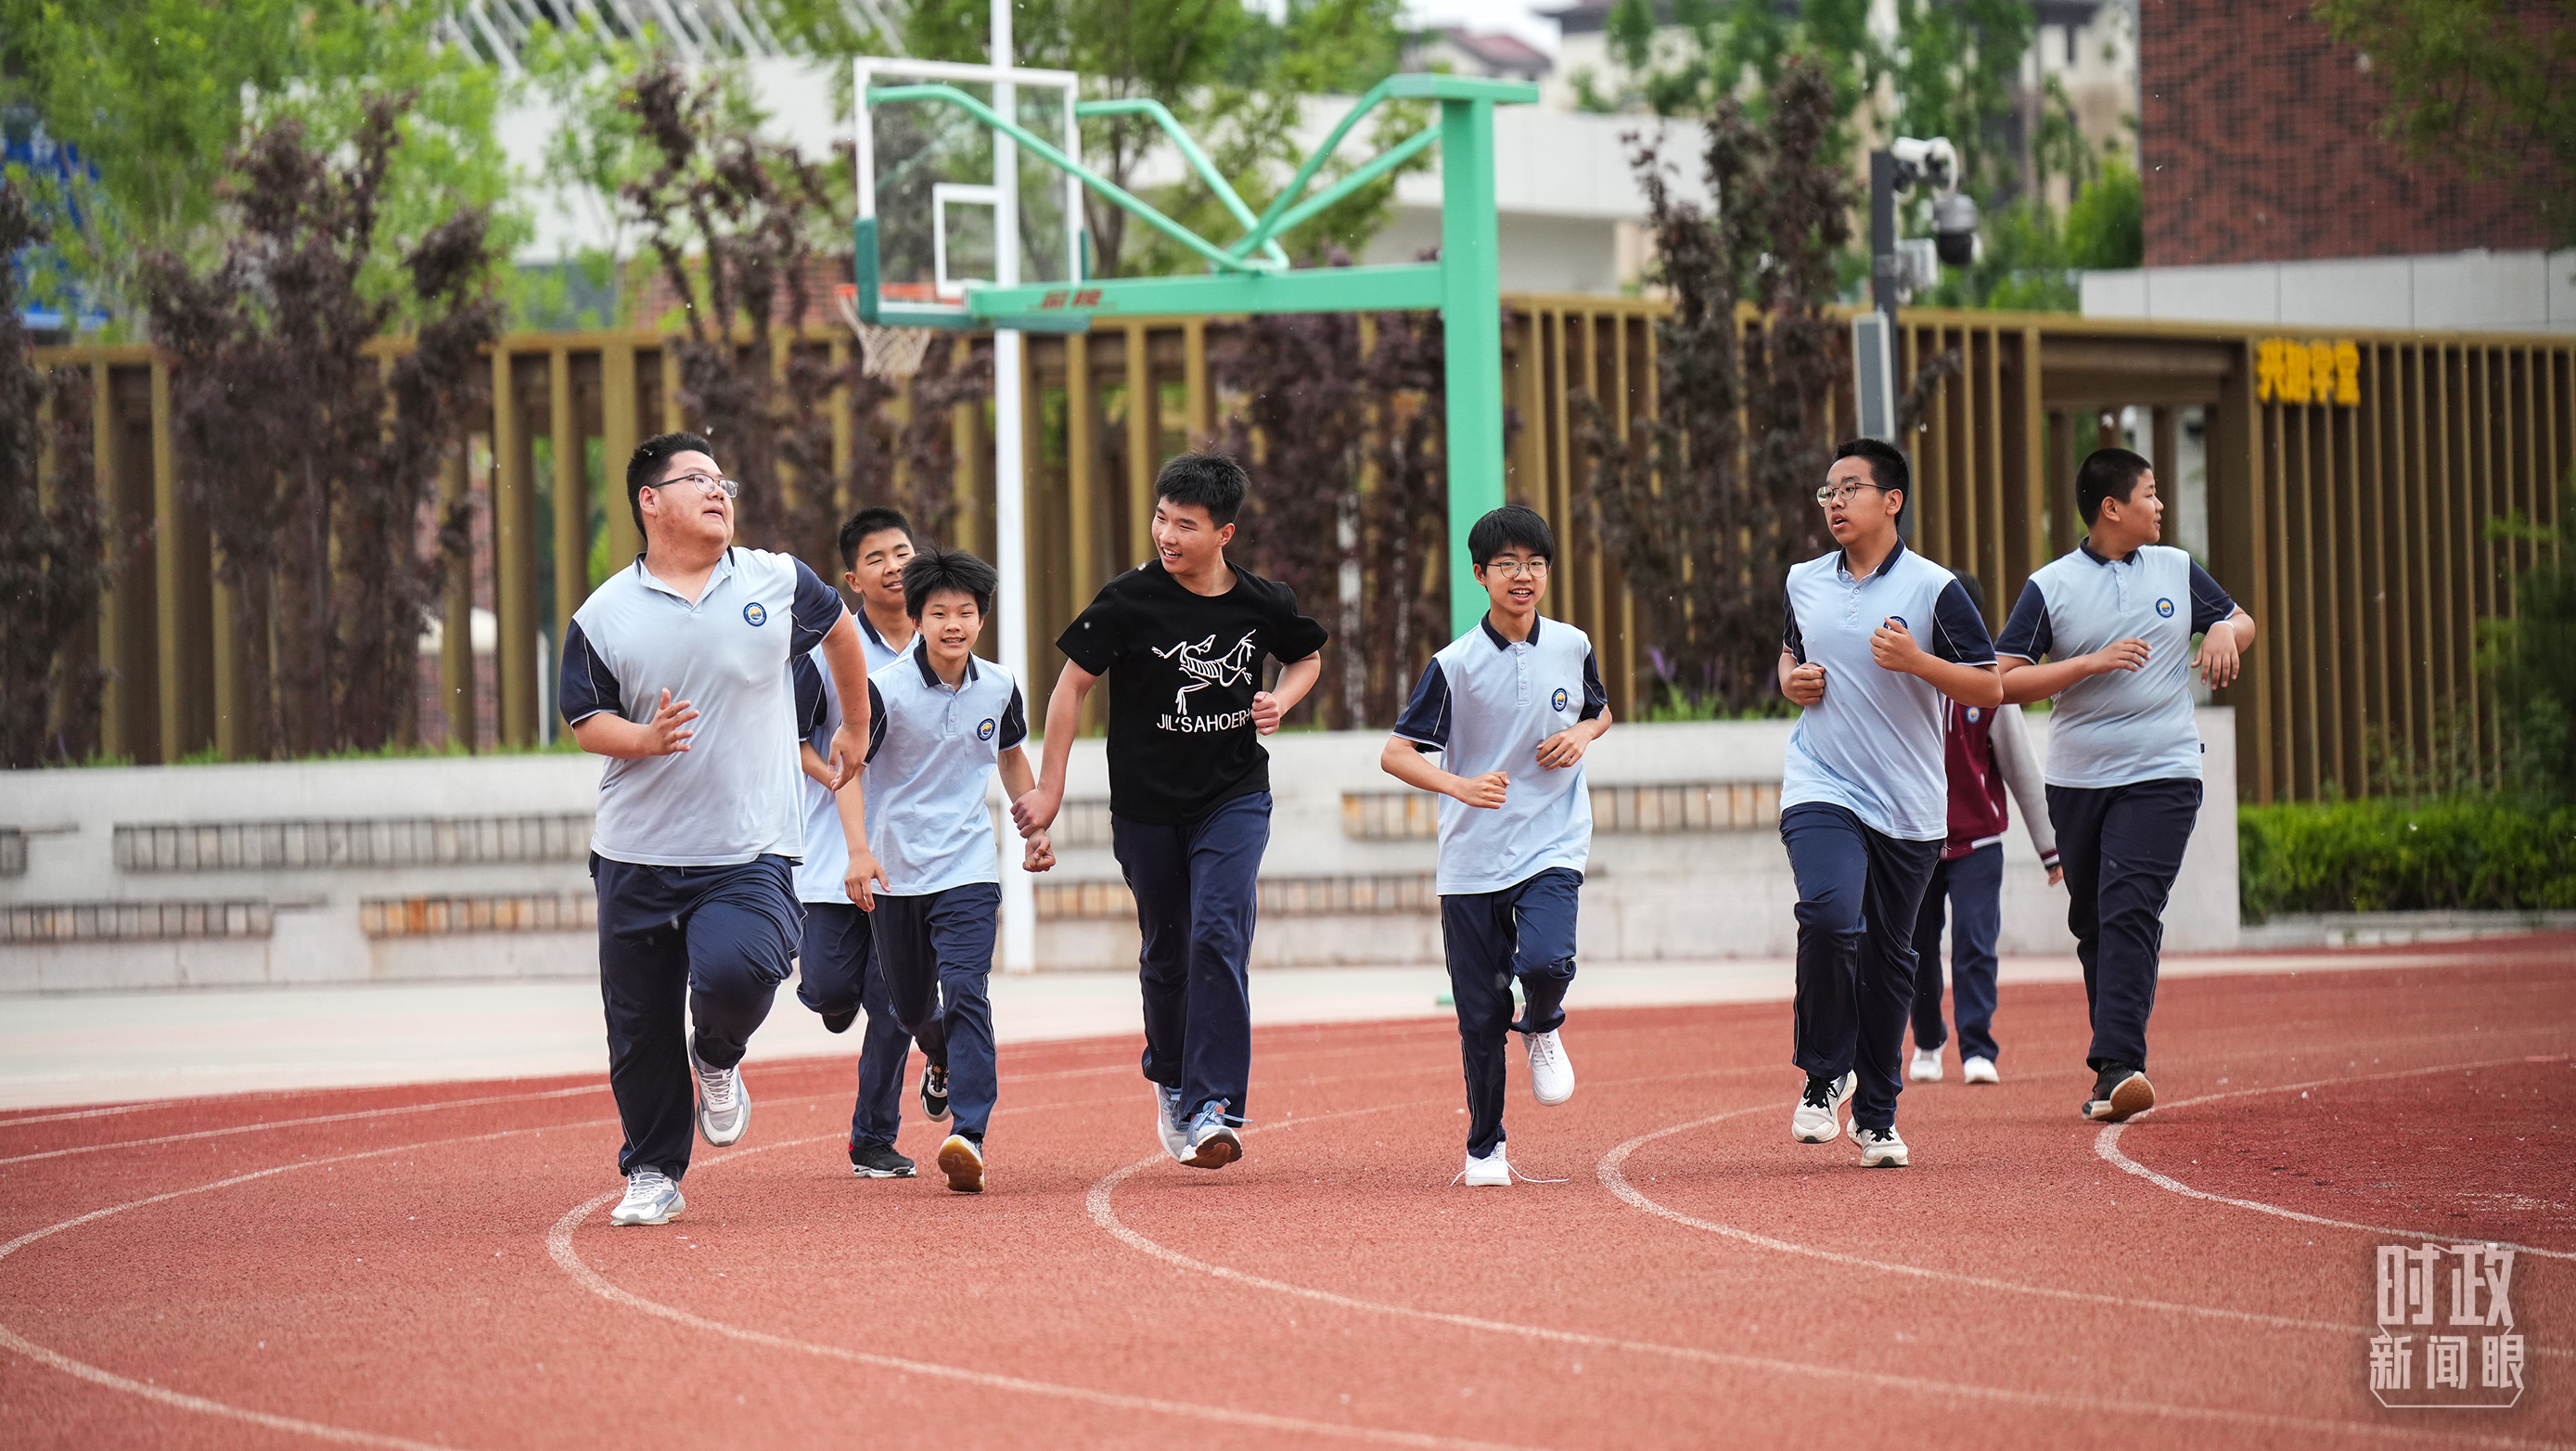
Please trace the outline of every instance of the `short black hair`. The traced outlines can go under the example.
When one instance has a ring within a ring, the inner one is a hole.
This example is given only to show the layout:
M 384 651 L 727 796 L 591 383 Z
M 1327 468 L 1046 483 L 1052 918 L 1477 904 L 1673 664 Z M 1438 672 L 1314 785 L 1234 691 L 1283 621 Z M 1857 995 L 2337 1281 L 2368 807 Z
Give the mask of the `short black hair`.
M 841 528 L 837 537 L 838 550 L 846 570 L 854 570 L 859 547 L 868 536 L 889 530 L 900 531 L 910 540 L 912 532 L 908 519 L 899 511 L 890 507 L 874 506 L 857 511 Z
M 1845 441 L 1836 447 L 1832 461 L 1855 457 L 1864 460 L 1870 468 L 1872 481 L 1882 489 L 1910 495 L 1910 466 L 1902 452 L 1887 442 L 1875 438 L 1859 437 Z
M 1471 563 L 1481 569 L 1506 547 L 1519 546 L 1552 563 L 1555 550 L 1553 532 L 1543 516 L 1525 505 L 1511 504 L 1486 512 L 1471 528 L 1468 540 Z
M 665 475 L 670 459 L 679 452 L 696 451 L 714 457 L 713 446 L 707 438 L 691 432 L 671 432 L 645 439 L 634 451 L 626 468 L 626 486 L 632 514 L 639 532 L 644 528 L 640 507 L 640 493 L 643 488 L 656 486 Z
M 1953 575 L 1967 596 L 1975 612 L 1982 618 L 1986 616 L 1987 608 L 1986 598 L 1978 577 L 1971 571 L 1958 571 Z
M 1174 456 L 1163 465 L 1155 480 L 1155 496 L 1176 504 L 1202 506 L 1218 527 L 1233 523 L 1242 508 L 1249 486 L 1248 474 L 1233 457 L 1214 453 L 1189 452 Z
M 2111 447 L 2098 449 L 2086 457 L 2076 474 L 2077 501 L 2080 515 L 2089 528 L 2095 521 L 2102 503 L 2106 498 L 2129 503 L 2138 478 L 2153 467 L 2148 460 L 2131 450 Z
M 932 594 L 943 591 L 963 592 L 975 601 L 979 614 L 989 617 L 999 578 L 996 568 L 963 550 L 942 550 L 934 546 L 913 556 L 903 571 L 906 614 L 918 623 Z

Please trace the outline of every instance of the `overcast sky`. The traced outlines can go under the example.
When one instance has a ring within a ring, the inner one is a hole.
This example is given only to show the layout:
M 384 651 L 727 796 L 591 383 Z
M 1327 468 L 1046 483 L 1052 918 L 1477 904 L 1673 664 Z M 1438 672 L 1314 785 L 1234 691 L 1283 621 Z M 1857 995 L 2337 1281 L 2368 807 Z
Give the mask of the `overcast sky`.
M 1509 33 L 1553 56 L 1559 39 L 1555 22 L 1539 17 L 1525 0 L 1412 0 L 1404 15 L 1409 27 L 1462 26 L 1475 31 Z M 1560 8 L 1569 0 L 1541 0 L 1549 10 Z

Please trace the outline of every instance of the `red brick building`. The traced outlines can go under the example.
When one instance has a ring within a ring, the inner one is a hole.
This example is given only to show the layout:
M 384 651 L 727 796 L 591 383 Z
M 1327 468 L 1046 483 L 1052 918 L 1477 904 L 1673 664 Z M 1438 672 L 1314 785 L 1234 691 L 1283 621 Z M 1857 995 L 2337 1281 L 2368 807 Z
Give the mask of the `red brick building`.
M 2540 221 L 2504 180 L 2469 182 L 2447 167 L 2411 163 L 2378 130 L 2389 106 L 2386 89 L 2369 74 L 2367 56 L 2336 41 L 2301 0 L 2140 0 L 2140 85 L 2146 267 L 2160 267 L 2448 253 L 2480 248 L 2514 251 L 2548 246 Z

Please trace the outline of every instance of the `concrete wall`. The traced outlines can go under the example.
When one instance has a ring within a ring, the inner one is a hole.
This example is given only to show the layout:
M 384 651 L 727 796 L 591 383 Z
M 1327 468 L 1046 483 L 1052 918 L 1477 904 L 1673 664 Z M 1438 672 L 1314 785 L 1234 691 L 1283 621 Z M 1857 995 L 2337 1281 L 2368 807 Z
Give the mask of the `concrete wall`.
M 0 774 L 0 826 L 30 830 L 25 876 L 0 879 L 0 904 L 265 899 L 275 922 L 267 937 L 0 944 L 0 991 L 587 975 L 596 969 L 588 930 L 368 936 L 358 910 L 365 899 L 588 893 L 582 861 L 189 873 L 120 871 L 111 847 L 118 824 L 497 815 L 591 810 L 599 764 L 586 756 L 549 756 L 31 772 Z M 1794 947 L 1794 888 L 1775 832 L 1763 830 L 1596 835 L 1583 908 L 1582 951 L 1603 961 L 1787 956 Z M 1403 876 L 1432 870 L 1436 847 L 1427 839 L 1361 840 L 1344 835 L 1342 794 L 1401 790 L 1375 766 L 1382 734 L 1296 733 L 1272 741 L 1275 811 L 1266 878 Z M 1619 726 L 1587 758 L 1593 785 L 1777 780 L 1789 722 Z M 2167 946 L 2179 951 L 2232 949 L 2237 941 L 2234 730 L 2228 710 L 2201 711 L 2208 800 L 2168 914 Z M 1438 961 L 1438 921 L 1428 912 L 1269 917 L 1257 941 L 1256 961 L 1267 967 Z M 2013 956 L 2069 952 L 2062 892 L 2048 887 L 2019 821 L 2008 838 L 2002 951 Z M 1044 968 L 1107 968 L 1132 963 L 1137 941 L 1132 919 L 1042 921 L 1037 943 Z M 1053 881 L 1118 880 L 1106 842 L 1064 845 Z M 1083 741 L 1075 752 L 1068 800 L 1105 798 L 1106 768 L 1098 741 Z M 2047 717 L 2030 717 L 2044 747 Z
M 2342 328 L 2562 332 L 2576 330 L 2576 251 L 2477 251 L 2444 254 L 2164 267 L 2082 273 L 2081 304 L 2085 317 L 2233 323 L 2316 329 Z

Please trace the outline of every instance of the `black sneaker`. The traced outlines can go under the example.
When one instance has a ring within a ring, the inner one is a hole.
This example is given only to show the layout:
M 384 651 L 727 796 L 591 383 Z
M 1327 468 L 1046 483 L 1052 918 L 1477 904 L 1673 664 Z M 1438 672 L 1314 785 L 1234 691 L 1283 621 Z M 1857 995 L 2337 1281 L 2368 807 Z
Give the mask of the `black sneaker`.
M 2152 1108 L 2155 1101 L 2155 1090 L 2140 1066 L 2111 1061 L 2100 1068 L 2092 1096 L 2083 1104 L 2082 1113 L 2087 1120 L 2116 1123 L 2123 1122 Z
M 854 1176 L 872 1178 L 907 1178 L 916 1176 L 916 1163 L 887 1144 L 871 1143 L 849 1149 L 849 1158 Z
M 858 1008 L 822 1013 L 822 1022 L 828 1032 L 835 1034 L 845 1033 L 853 1024 L 858 1014 Z
M 925 1069 L 920 1089 L 920 1101 L 925 1116 L 933 1121 L 943 1121 L 949 1118 L 948 1071 L 943 1066 L 929 1065 Z

